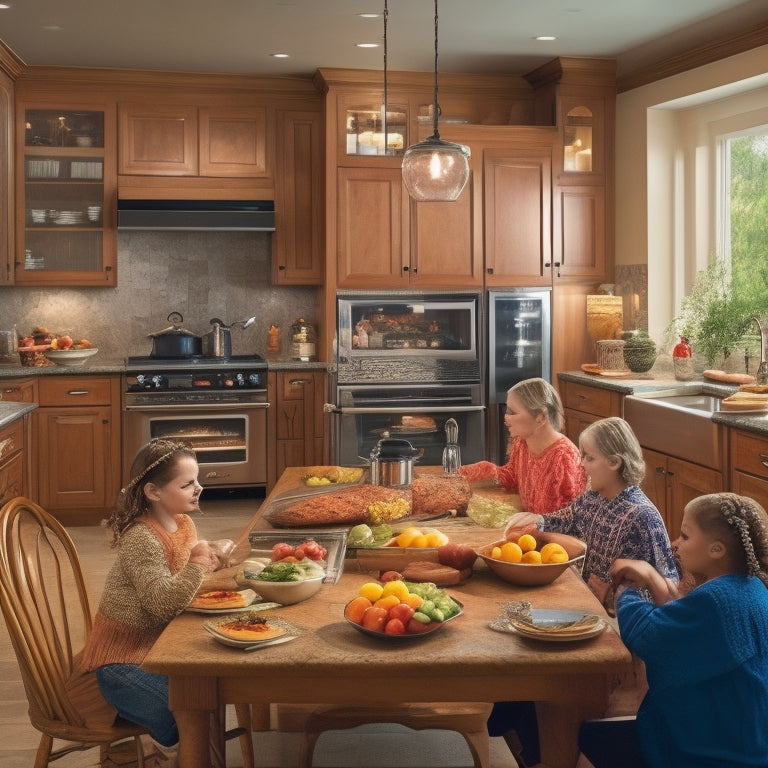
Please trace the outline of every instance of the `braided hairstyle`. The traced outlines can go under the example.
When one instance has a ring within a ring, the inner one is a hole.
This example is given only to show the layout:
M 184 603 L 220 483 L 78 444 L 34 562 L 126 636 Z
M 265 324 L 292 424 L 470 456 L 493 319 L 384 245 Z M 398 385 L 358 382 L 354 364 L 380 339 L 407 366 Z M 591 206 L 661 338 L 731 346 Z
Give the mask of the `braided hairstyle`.
M 699 496 L 687 504 L 686 511 L 693 513 L 697 524 L 703 532 L 722 540 L 731 554 L 733 565 L 737 572 L 759 577 L 768 588 L 768 515 L 763 507 L 751 498 L 727 492 Z
M 150 482 L 162 487 L 172 480 L 176 473 L 176 465 L 180 457 L 187 456 L 196 459 L 195 452 L 184 443 L 163 439 L 153 439 L 139 450 L 131 466 L 131 480 L 120 492 L 117 502 L 105 525 L 113 531 L 111 546 L 116 546 L 123 533 L 141 516 L 150 513 L 150 504 L 144 492 L 144 485 Z

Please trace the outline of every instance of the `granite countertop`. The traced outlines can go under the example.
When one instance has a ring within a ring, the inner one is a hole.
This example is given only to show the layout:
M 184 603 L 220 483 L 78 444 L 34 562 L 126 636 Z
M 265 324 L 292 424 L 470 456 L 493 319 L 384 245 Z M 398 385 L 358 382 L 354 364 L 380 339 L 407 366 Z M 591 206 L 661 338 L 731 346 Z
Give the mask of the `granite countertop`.
M 639 395 L 657 393 L 669 390 L 671 395 L 676 391 L 682 394 L 693 389 L 704 394 L 725 397 L 737 391 L 738 387 L 719 383 L 700 377 L 688 382 L 682 382 L 665 375 L 655 376 L 648 374 L 637 374 L 633 377 L 612 378 L 599 375 L 589 374 L 582 371 L 571 371 L 558 374 L 560 379 L 618 392 L 623 395 Z M 752 413 L 715 411 L 711 418 L 713 422 L 729 427 L 751 432 L 768 437 L 768 413 Z
M 0 401 L 0 428 L 4 428 L 38 407 L 36 403 L 21 403 Z
M 25 366 L 18 364 L 6 364 L 0 365 L 0 380 L 7 378 L 24 378 L 40 376 L 56 375 L 123 374 L 125 370 L 125 358 L 108 358 L 97 355 L 82 365 L 76 366 L 65 366 L 53 364 L 39 367 Z M 267 359 L 268 371 L 299 370 L 314 370 L 325 371 L 329 369 L 331 364 L 327 362 L 303 362 L 290 359 Z

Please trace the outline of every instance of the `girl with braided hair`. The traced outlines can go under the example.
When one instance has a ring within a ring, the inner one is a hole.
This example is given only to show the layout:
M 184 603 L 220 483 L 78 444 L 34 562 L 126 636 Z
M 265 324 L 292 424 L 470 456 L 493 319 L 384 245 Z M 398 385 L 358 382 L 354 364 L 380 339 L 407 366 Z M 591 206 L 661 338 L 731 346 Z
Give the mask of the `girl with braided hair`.
M 685 508 L 679 538 L 673 543 L 684 577 L 678 585 L 645 562 L 617 559 L 612 568 L 621 638 L 629 649 L 645 662 L 649 688 L 635 719 L 592 721 L 582 725 L 579 747 L 596 768 L 634 768 L 739 768 L 768 765 L 768 514 L 755 500 L 731 493 L 717 493 L 694 498 Z
M 112 545 L 117 551 L 117 557 L 106 578 L 103 594 L 81 661 L 83 671 L 95 670 L 101 694 L 115 709 L 118 716 L 146 727 L 162 753 L 178 743 L 177 725 L 168 704 L 168 682 L 166 677 L 144 671 L 140 666 L 145 656 L 168 623 L 189 604 L 202 584 L 205 575 L 219 568 L 219 559 L 207 541 L 199 541 L 190 513 L 199 512 L 199 500 L 202 488 L 198 481 L 198 465 L 194 452 L 184 444 L 156 438 L 138 452 L 131 468 L 131 480 L 121 492 L 116 507 L 107 522 L 113 536 Z M 172 761 L 172 750 L 165 757 Z

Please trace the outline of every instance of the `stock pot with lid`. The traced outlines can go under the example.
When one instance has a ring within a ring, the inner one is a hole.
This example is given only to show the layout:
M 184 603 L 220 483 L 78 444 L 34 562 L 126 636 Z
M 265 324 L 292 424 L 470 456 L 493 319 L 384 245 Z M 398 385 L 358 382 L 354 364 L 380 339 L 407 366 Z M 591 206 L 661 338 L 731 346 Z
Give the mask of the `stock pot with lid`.
M 409 441 L 402 439 L 383 438 L 379 440 L 370 455 L 370 465 L 371 481 L 372 485 L 391 486 L 410 485 L 413 480 L 413 467 L 416 460 L 421 456 L 422 452 L 413 446 Z
M 161 331 L 149 334 L 153 341 L 153 346 L 149 357 L 156 358 L 183 358 L 202 355 L 202 338 L 181 327 L 183 316 L 178 312 L 171 312 L 166 319 L 173 324 Z

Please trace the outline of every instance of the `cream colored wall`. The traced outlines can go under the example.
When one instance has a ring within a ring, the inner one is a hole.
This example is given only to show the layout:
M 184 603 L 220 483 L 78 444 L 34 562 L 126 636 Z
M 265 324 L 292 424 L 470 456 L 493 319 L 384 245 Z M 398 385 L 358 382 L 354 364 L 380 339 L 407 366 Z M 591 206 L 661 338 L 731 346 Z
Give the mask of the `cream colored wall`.
M 647 264 L 649 332 L 659 342 L 695 274 L 718 249 L 715 241 L 714 138 L 721 133 L 768 122 L 768 45 L 631 91 L 617 97 L 616 135 L 616 265 Z

